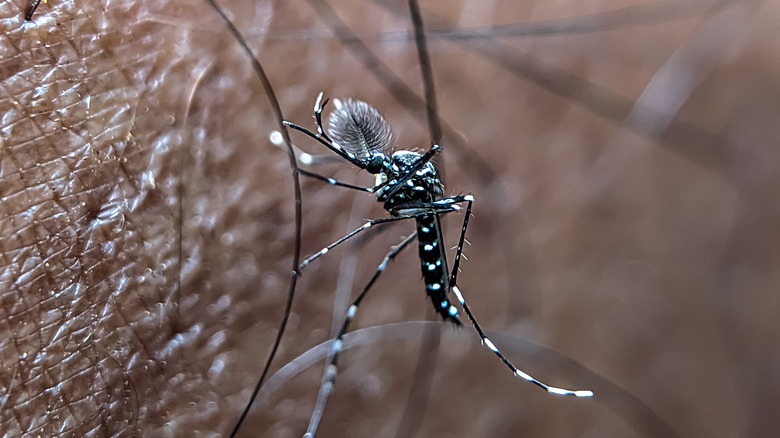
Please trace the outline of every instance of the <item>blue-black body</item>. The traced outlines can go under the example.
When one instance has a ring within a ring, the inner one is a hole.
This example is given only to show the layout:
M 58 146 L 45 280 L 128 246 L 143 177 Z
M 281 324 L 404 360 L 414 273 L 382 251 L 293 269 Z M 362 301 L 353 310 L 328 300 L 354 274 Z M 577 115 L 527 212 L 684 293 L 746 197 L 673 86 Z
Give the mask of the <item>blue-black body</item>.
M 448 298 L 449 274 L 440 219 L 438 213 L 424 213 L 415 211 L 415 205 L 427 206 L 443 197 L 443 187 L 434 164 L 428 162 L 418 170 L 403 184 L 399 186 L 392 192 L 384 188 L 377 192 L 378 200 L 384 202 L 384 207 L 392 216 L 414 216 L 416 221 L 419 257 L 426 291 L 435 309 L 443 318 L 457 325 L 462 325 L 458 316 L 458 310 Z M 407 174 L 420 158 L 421 154 L 409 151 L 396 151 L 386 164 L 384 171 L 377 175 L 377 184 L 388 183 L 385 187 L 395 187 L 393 179 L 387 181 L 388 175 L 396 175 L 395 179 Z

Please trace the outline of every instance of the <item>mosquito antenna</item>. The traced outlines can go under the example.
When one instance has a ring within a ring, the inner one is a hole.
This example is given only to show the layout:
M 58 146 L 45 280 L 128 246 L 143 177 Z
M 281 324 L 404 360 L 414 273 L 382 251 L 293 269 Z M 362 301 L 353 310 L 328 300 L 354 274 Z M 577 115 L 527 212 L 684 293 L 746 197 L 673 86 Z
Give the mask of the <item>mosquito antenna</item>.
M 334 98 L 334 110 L 330 113 L 328 133 L 332 140 L 348 151 L 352 153 L 360 159 L 366 159 L 372 152 L 384 150 L 390 147 L 395 140 L 390 126 L 376 109 L 364 102 L 350 99 L 343 101 Z
M 287 296 L 287 300 L 282 320 L 272 348 L 260 377 L 245 408 L 230 434 L 230 438 L 235 437 L 246 418 L 256 397 L 266 378 L 273 360 L 278 350 L 289 319 L 299 276 L 298 268 L 300 259 L 302 226 L 301 219 L 302 215 L 301 208 L 302 201 L 301 194 L 299 170 L 298 166 L 287 128 L 283 123 L 284 117 L 279 103 L 269 79 L 264 70 L 259 60 L 253 53 L 242 35 L 215 0 L 205 0 L 217 13 L 226 24 L 230 32 L 251 61 L 252 66 L 262 84 L 287 149 L 289 162 L 291 166 L 295 200 L 295 226 L 294 249 L 292 263 L 292 269 Z

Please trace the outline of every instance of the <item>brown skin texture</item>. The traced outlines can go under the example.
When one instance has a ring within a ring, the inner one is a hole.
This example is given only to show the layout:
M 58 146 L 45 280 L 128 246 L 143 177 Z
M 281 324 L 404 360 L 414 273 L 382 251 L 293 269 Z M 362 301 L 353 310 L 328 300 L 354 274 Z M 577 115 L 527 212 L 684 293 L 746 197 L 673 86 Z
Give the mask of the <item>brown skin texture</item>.
M 780 427 L 774 411 L 780 402 L 777 324 L 780 253 L 780 156 L 777 9 L 759 1 L 720 5 L 692 4 L 688 10 L 627 8 L 610 31 L 474 40 L 461 45 L 431 39 L 430 48 L 441 117 L 463 137 L 465 149 L 445 135 L 442 158 L 448 193 L 473 193 L 477 199 L 459 283 L 484 327 L 513 336 L 501 344 L 523 368 L 553 384 L 593 388 L 598 396 L 591 401 L 559 399 L 517 380 L 477 342 L 470 328 L 443 330 L 427 403 L 414 408 L 421 418 L 417 436 L 663 436 L 766 436 Z M 292 180 L 286 154 L 267 140 L 276 126 L 268 101 L 248 61 L 215 13 L 202 2 L 51 2 L 40 5 L 31 23 L 24 24 L 25 1 L 0 3 L 0 433 L 9 436 L 181 436 L 227 434 L 243 408 L 272 345 L 284 308 L 294 242 Z M 254 2 L 224 4 L 267 70 L 286 117 L 309 127 L 316 92 L 369 101 L 392 123 L 400 147 L 429 145 L 424 111 L 411 112 L 331 32 L 307 2 Z M 337 384 L 318 436 L 395 436 L 414 381 L 422 330 L 407 325 L 403 341 L 375 340 L 342 356 Z M 365 244 L 333 251 L 306 269 L 274 370 L 328 338 L 339 276 L 354 297 L 388 249 L 413 229 L 409 223 L 390 228 Z M 310 254 L 383 210 L 365 195 L 304 180 L 304 254 Z M 439 18 L 458 28 L 571 19 L 632 6 L 621 2 L 555 4 L 499 2 L 487 13 L 481 5 L 457 11 L 447 4 L 425 4 L 428 27 Z M 361 309 L 355 328 L 430 317 L 413 249 L 395 261 Z M 310 414 L 323 368 L 314 366 L 262 398 L 243 429 L 243 436 L 301 436 Z M 377 33 L 406 30 L 409 20 L 377 7 L 346 2 L 332 7 L 418 95 L 422 89 L 413 43 L 393 33 L 378 42 Z M 372 179 L 343 164 L 326 164 L 315 171 L 368 186 Z M 525 347 L 521 339 L 540 343 L 597 373 Z M 448 246 L 454 245 L 462 216 L 448 218 Z M 296 133 L 294 141 L 309 152 L 323 153 L 322 147 Z M 632 399 L 647 411 L 627 407 Z

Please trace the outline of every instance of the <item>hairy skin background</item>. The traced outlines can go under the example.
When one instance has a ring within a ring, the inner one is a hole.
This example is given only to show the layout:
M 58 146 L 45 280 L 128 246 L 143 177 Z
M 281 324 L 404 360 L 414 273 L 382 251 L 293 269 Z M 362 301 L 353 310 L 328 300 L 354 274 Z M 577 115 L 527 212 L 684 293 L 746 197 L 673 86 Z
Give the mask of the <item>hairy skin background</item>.
M 608 31 L 542 37 L 482 38 L 460 46 L 433 38 L 430 43 L 442 117 L 465 138 L 470 150 L 457 151 L 444 140 L 448 192 L 472 192 L 477 199 L 461 283 L 483 326 L 545 345 L 571 357 L 646 404 L 680 436 L 766 436 L 780 427 L 774 411 L 780 400 L 779 318 L 780 214 L 780 102 L 777 6 L 770 2 L 702 3 L 654 20 L 650 10 L 635 9 L 652 24 L 631 22 Z M 0 2 L 0 430 L 4 435 L 179 436 L 225 434 L 236 420 L 268 354 L 284 301 L 292 248 L 292 189 L 285 153 L 271 145 L 267 135 L 276 128 L 256 77 L 215 13 L 199 2 L 50 2 L 39 7 L 32 23 L 23 24 L 24 1 Z M 513 377 L 475 341 L 470 329 L 445 331 L 419 436 L 645 436 L 649 431 L 623 417 L 604 398 L 586 402 L 550 397 Z M 391 121 L 401 145 L 428 146 L 424 117 L 408 113 L 330 32 L 306 2 L 230 1 L 225 4 L 267 68 L 287 118 L 307 125 L 316 92 L 370 101 Z M 420 342 L 412 335 L 409 342 L 379 342 L 345 353 L 335 391 L 319 436 L 393 436 L 407 400 Z M 346 271 L 340 261 L 355 247 L 332 253 L 306 270 L 277 365 L 281 366 L 328 337 L 336 279 Z M 487 12 L 481 2 L 465 2 L 460 10 L 424 3 L 429 28 L 436 14 L 458 28 L 580 17 L 625 7 L 625 3 L 498 2 Z M 312 253 L 364 218 L 383 214 L 367 197 L 308 181 L 304 188 L 304 253 Z M 425 318 L 429 314 L 412 252 L 396 261 L 362 309 L 356 327 Z M 346 2 L 333 6 L 410 87 L 422 92 L 412 43 L 397 36 L 377 40 L 378 33 L 408 29 L 408 20 L 374 6 Z M 322 372 L 314 366 L 263 401 L 246 425 L 245 436 L 298 436 L 304 431 Z M 360 252 L 353 290 L 363 284 L 386 250 L 412 228 L 408 225 L 385 231 Z M 532 354 L 512 358 L 552 384 L 590 387 L 575 367 L 552 367 Z M 509 51 L 517 75 L 463 48 L 483 49 L 497 56 L 499 44 Z M 326 166 L 317 171 L 371 184 L 347 166 Z M 493 171 L 479 174 L 468 163 L 484 159 Z M 318 146 L 294 135 L 297 143 L 312 153 Z M 453 231 L 460 225 L 454 216 L 446 221 Z

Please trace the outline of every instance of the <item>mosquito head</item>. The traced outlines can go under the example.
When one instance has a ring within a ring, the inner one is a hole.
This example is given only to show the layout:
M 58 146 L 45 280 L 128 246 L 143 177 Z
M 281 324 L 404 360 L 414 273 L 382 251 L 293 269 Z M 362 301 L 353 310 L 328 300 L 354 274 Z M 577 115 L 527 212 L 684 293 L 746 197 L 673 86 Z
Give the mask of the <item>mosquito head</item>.
M 374 152 L 369 158 L 365 160 L 365 167 L 368 172 L 372 174 L 377 174 L 381 173 L 386 170 L 387 166 L 390 164 L 387 156 L 380 152 Z
M 355 156 L 355 163 L 373 174 L 378 174 L 384 167 L 388 159 L 384 151 L 391 146 L 394 140 L 392 132 L 389 125 L 375 108 L 364 102 L 350 99 L 343 101 L 334 98 L 334 108 L 329 117 L 328 136 L 342 148 Z

